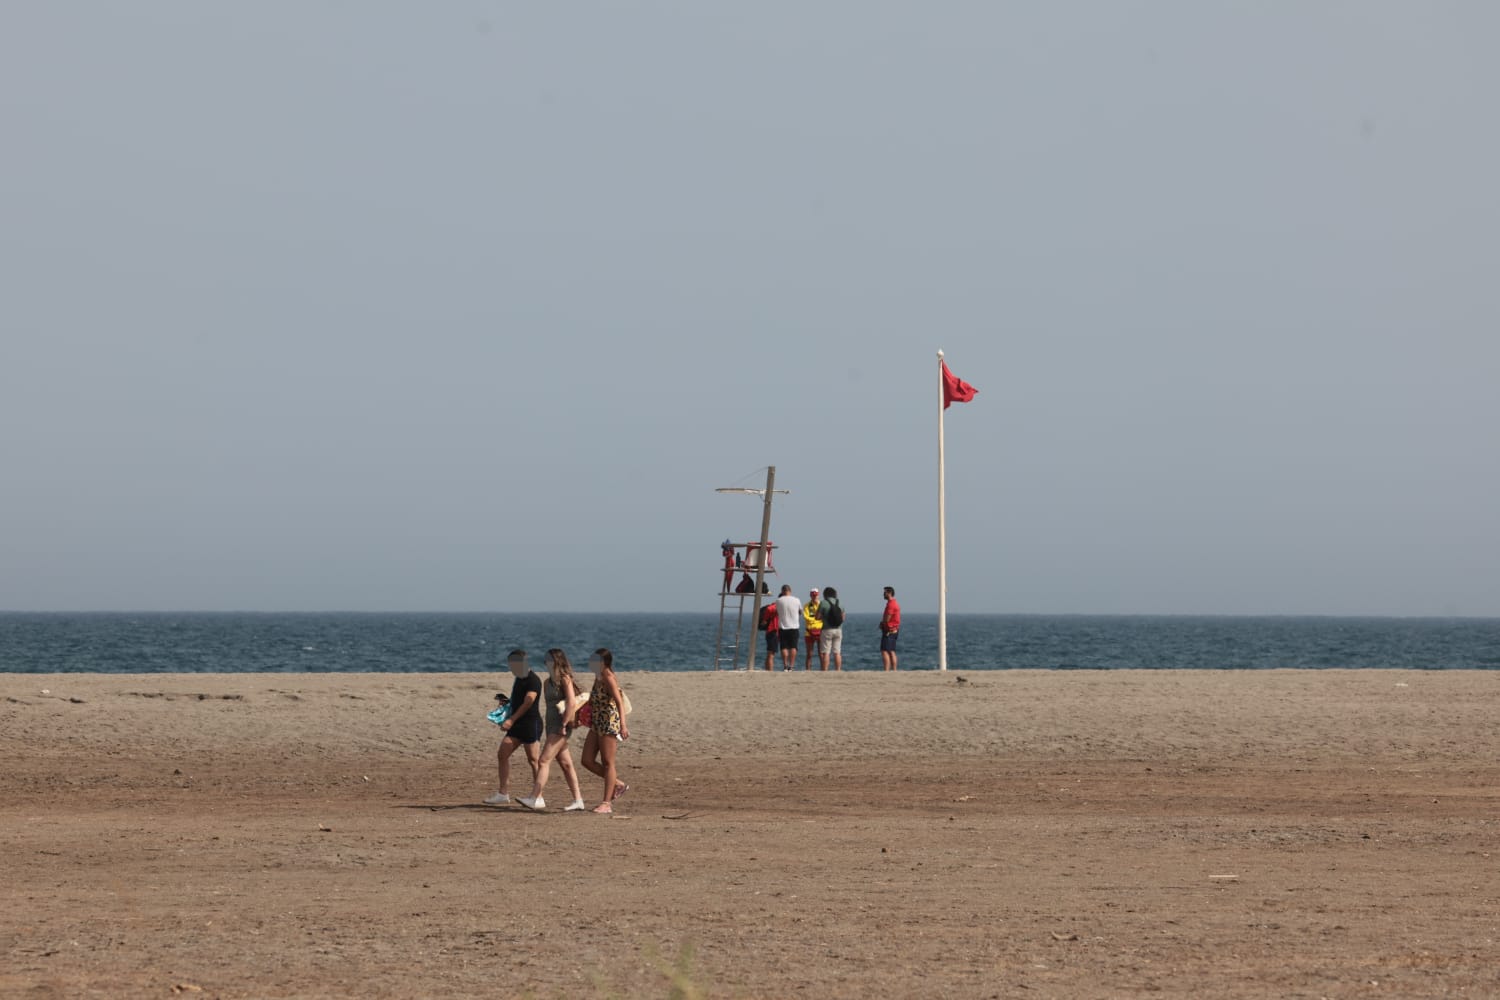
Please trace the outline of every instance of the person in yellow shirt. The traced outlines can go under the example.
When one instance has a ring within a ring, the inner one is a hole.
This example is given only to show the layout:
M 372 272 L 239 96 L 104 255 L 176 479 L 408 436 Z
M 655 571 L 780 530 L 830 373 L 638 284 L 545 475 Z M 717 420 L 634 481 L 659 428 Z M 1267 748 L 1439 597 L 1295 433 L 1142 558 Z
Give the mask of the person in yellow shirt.
M 823 624 L 821 614 L 820 591 L 816 588 L 812 588 L 808 601 L 803 607 L 802 616 L 804 621 L 806 642 L 803 671 L 809 670 L 814 657 L 818 654 Z

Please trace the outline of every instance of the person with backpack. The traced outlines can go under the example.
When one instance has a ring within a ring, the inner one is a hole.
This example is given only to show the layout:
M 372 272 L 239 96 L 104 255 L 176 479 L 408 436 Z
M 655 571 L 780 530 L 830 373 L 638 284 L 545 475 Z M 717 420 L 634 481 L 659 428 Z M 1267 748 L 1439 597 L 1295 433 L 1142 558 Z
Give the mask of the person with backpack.
M 774 602 L 762 605 L 758 626 L 763 631 L 766 649 L 765 670 L 769 672 L 774 669 L 774 663 L 780 650 L 779 633 L 779 618 L 777 608 Z M 747 669 L 754 665 L 747 663 Z
M 827 671 L 832 656 L 835 671 L 842 671 L 842 627 L 846 617 L 835 588 L 830 586 L 824 589 L 820 606 L 820 612 L 822 619 L 822 628 L 819 640 L 819 651 L 821 670 Z

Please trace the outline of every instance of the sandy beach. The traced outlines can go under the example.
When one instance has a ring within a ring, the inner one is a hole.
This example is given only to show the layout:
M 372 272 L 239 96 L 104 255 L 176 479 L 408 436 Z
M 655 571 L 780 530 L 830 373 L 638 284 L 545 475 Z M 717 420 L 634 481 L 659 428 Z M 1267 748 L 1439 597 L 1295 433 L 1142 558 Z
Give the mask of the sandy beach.
M 758 997 L 1400 997 L 1500 995 L 1500 794 L 1500 673 L 1308 671 L 621 674 L 636 707 L 620 765 L 632 788 L 613 817 L 560 813 L 566 786 L 554 776 L 547 814 L 480 804 L 494 788 L 496 729 L 482 717 L 508 674 L 0 675 L 0 808 L 1 996 L 171 997 L 662 996 Z M 599 781 L 583 775 L 592 805 Z

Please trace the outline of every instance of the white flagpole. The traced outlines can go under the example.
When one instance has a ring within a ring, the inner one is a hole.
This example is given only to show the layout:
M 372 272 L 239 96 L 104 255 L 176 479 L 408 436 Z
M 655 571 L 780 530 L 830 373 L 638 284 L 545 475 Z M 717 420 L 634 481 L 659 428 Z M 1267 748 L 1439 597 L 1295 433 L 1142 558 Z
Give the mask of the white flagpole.
M 938 669 L 944 672 L 947 668 L 946 601 L 946 546 L 945 501 L 944 438 L 944 408 L 945 388 L 942 369 L 944 353 L 940 348 L 936 354 L 939 361 L 938 376 L 938 540 L 939 547 L 938 560 Z

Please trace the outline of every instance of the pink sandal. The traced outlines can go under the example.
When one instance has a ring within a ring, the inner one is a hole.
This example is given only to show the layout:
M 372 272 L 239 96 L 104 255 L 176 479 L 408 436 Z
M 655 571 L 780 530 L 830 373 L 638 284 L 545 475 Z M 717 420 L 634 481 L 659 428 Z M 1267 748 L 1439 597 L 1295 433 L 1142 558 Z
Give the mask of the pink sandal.
M 590 811 L 596 814 L 612 814 L 612 808 L 609 803 L 602 803 Z
M 623 796 L 629 790 L 630 786 L 623 782 L 617 782 L 614 790 L 611 796 L 611 802 Z

